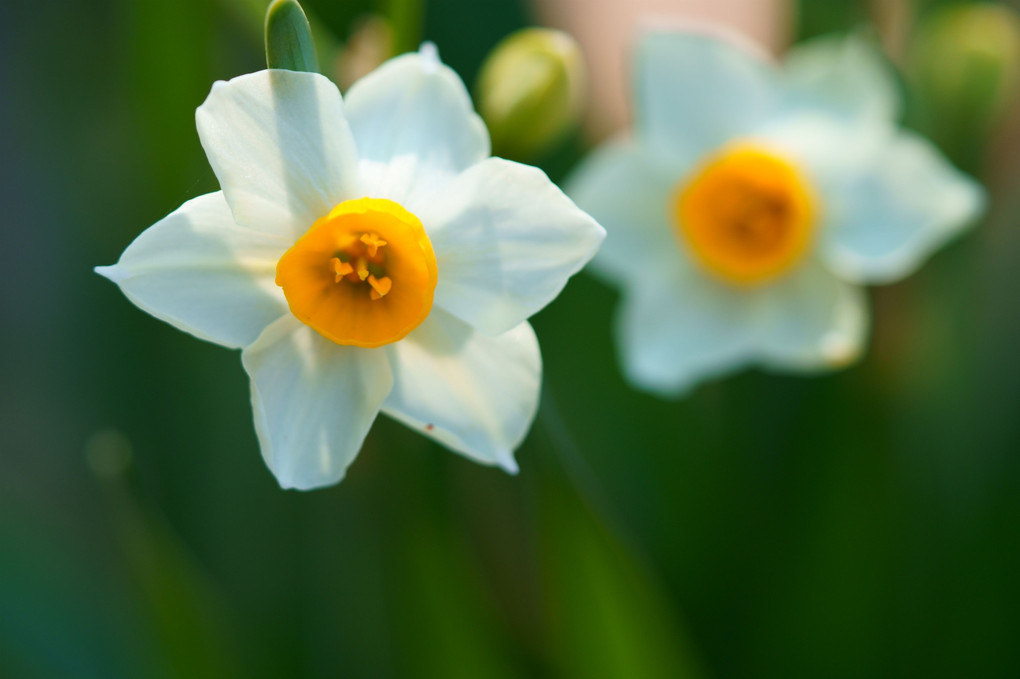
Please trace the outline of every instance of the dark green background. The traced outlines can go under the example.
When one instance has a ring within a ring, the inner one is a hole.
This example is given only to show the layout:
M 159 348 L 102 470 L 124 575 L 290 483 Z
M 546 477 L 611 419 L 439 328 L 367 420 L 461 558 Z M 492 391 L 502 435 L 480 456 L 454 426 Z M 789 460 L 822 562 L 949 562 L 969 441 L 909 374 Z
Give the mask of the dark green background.
M 864 362 L 837 375 L 807 379 L 751 373 L 705 386 L 685 400 L 664 401 L 632 391 L 620 378 L 609 337 L 616 294 L 583 274 L 535 322 L 546 364 L 546 391 L 539 420 L 519 454 L 519 477 L 472 464 L 381 417 L 347 479 L 338 487 L 309 493 L 281 492 L 258 454 L 239 355 L 178 332 L 141 312 L 90 268 L 113 262 L 136 234 L 189 198 L 216 188 L 194 130 L 194 112 L 214 81 L 262 68 L 260 2 L 243 0 L 109 1 L 40 0 L 6 3 L 0 13 L 0 596 L 0 677 L 41 677 L 1013 677 L 1020 676 L 1020 306 L 1020 134 L 1002 136 L 988 154 L 983 134 L 952 154 L 989 185 L 994 200 L 988 220 L 905 282 L 873 292 L 876 331 Z M 514 1 L 430 0 L 424 33 L 470 84 L 486 51 L 508 32 L 529 22 L 526 6 Z M 799 35 L 849 29 L 868 17 L 864 2 L 804 0 Z M 369 2 L 307 1 L 306 5 L 339 37 Z M 107 458 L 128 445 L 133 455 L 124 474 L 97 476 L 86 460 Z M 580 149 L 576 140 L 543 163 L 557 180 Z M 940 119 L 917 95 L 911 97 L 910 121 Z

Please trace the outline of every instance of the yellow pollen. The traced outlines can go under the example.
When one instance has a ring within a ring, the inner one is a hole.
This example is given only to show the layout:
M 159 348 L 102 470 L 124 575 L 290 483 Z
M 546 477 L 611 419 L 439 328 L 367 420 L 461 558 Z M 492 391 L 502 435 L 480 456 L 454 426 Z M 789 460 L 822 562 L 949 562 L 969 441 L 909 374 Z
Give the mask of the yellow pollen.
M 728 283 L 746 286 L 765 283 L 789 271 L 803 259 L 815 235 L 816 215 L 811 188 L 794 165 L 769 151 L 751 146 L 729 148 L 712 158 L 681 184 L 673 199 L 672 210 L 678 232 L 696 262 L 709 272 Z
M 385 199 L 364 198 L 343 202 L 313 224 L 303 236 L 282 256 L 277 265 L 276 282 L 282 289 L 293 315 L 337 344 L 367 347 L 378 347 L 401 339 L 421 323 L 430 313 L 437 279 L 435 255 L 421 221 L 396 203 Z

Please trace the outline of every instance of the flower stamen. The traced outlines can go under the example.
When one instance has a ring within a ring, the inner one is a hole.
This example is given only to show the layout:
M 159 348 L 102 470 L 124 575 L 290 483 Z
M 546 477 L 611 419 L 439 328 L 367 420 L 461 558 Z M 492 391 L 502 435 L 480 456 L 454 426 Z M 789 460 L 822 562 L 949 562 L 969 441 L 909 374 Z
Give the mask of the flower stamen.
M 369 275 L 367 280 L 371 287 L 370 296 L 371 300 L 378 300 L 388 294 L 392 287 L 392 280 L 388 277 L 377 278 L 373 275 Z
M 361 235 L 360 240 L 363 243 L 368 247 L 368 252 L 370 257 L 376 257 L 379 249 L 387 244 L 386 240 L 381 239 L 377 233 L 366 233 Z
M 350 263 L 344 262 L 338 257 L 333 257 L 330 261 L 334 271 L 335 277 L 335 282 L 338 283 L 354 271 L 354 270 Z
M 392 287 L 392 279 L 382 273 L 386 270 L 385 257 L 379 252 L 388 243 L 373 232 L 363 233 L 359 238 L 343 238 L 338 249 L 338 254 L 329 260 L 334 276 L 334 282 L 338 284 L 344 281 L 356 284 L 367 283 L 370 300 L 376 301 L 388 294 Z

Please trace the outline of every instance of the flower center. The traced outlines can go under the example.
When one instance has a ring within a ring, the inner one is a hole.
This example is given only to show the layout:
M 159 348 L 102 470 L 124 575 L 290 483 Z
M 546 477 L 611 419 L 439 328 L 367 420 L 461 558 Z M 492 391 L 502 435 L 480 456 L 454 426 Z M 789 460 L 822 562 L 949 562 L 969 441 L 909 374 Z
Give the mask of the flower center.
M 337 344 L 376 347 L 402 339 L 425 319 L 431 310 L 437 278 L 436 260 L 431 244 L 419 219 L 394 202 L 384 199 L 362 198 L 341 203 L 314 224 L 279 260 L 276 271 L 276 284 L 282 288 L 291 310 L 298 319 Z
M 727 282 L 739 285 L 761 284 L 788 271 L 802 259 L 812 241 L 816 223 L 814 206 L 810 188 L 796 168 L 786 160 L 762 149 L 751 147 L 738 147 L 726 150 L 712 158 L 679 186 L 672 205 L 677 230 L 697 261 L 708 271 Z

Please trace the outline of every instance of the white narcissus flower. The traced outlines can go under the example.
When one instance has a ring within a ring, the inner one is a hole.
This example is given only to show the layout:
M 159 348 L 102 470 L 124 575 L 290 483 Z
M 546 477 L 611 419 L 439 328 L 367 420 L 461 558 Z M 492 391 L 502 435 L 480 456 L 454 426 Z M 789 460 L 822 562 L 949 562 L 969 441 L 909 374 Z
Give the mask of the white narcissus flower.
M 665 395 L 682 393 L 701 380 L 754 364 L 781 370 L 808 371 L 846 366 L 860 354 L 869 327 L 869 313 L 861 285 L 894 281 L 912 273 L 929 254 L 975 219 L 984 207 L 984 192 L 977 183 L 952 168 L 929 142 L 894 125 L 899 106 L 896 83 L 879 56 L 861 39 L 822 39 L 794 50 L 781 68 L 734 41 L 695 32 L 654 32 L 643 37 L 636 54 L 635 134 L 605 144 L 586 159 L 566 187 L 569 195 L 608 230 L 608 238 L 591 267 L 624 290 L 616 329 L 625 374 L 635 385 Z
M 261 71 L 216 84 L 196 114 L 199 136 L 222 190 L 193 199 L 140 235 L 113 266 L 96 268 L 140 308 L 200 338 L 242 351 L 242 363 L 250 378 L 256 432 L 265 461 L 283 487 L 307 489 L 340 481 L 380 410 L 474 460 L 516 472 L 513 452 L 527 432 L 536 412 L 542 372 L 538 343 L 526 319 L 554 299 L 570 277 L 589 262 L 605 233 L 538 169 L 490 156 L 489 136 L 458 76 L 426 44 L 421 53 L 397 57 L 354 85 L 345 97 L 322 75 L 281 70 Z

